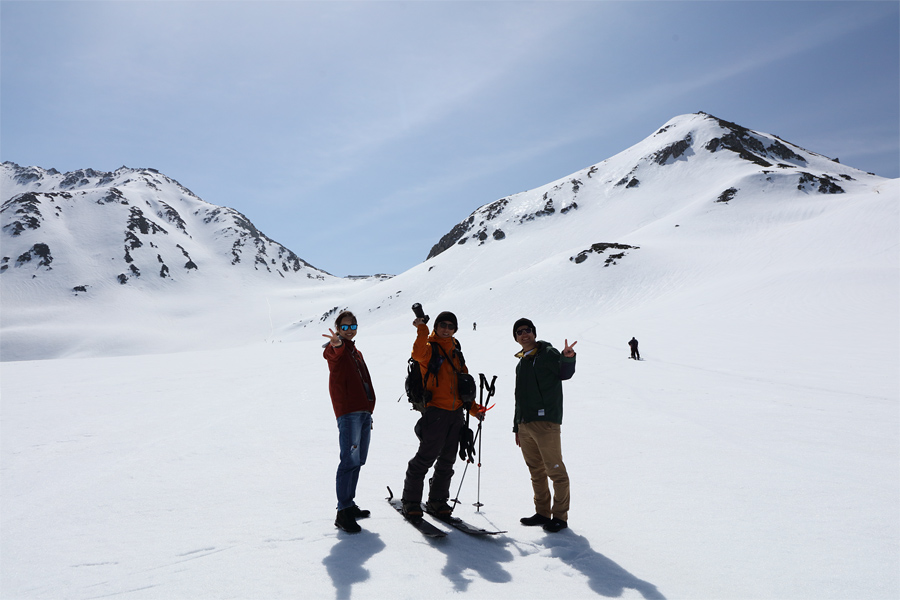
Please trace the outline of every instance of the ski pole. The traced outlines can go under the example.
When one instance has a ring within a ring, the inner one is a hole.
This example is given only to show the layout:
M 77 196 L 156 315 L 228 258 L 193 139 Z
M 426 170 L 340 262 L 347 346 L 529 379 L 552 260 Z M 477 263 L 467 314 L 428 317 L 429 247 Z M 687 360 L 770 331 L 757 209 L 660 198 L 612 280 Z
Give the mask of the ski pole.
M 485 375 L 481 372 L 480 377 L 479 406 L 484 407 L 493 395 L 495 390 L 494 386 L 497 376 L 493 376 L 493 379 L 490 384 L 487 384 L 487 380 Z M 481 433 L 483 421 L 483 411 L 482 417 L 479 421 L 476 436 L 478 443 L 478 455 L 477 500 L 475 504 L 476 512 L 480 512 L 480 508 L 484 505 L 480 501 L 481 466 L 482 464 L 481 458 L 482 454 L 481 448 L 482 446 L 480 433 Z M 483 392 L 486 387 L 488 391 L 488 396 L 485 402 L 483 396 Z
M 460 503 L 459 496 L 463 484 L 470 460 L 466 460 L 465 463 L 464 471 L 460 479 L 460 483 L 458 489 L 456 497 L 452 500 L 453 504 L 451 511 Z M 467 413 L 465 426 L 468 430 L 469 416 Z M 477 439 L 477 433 L 476 436 Z

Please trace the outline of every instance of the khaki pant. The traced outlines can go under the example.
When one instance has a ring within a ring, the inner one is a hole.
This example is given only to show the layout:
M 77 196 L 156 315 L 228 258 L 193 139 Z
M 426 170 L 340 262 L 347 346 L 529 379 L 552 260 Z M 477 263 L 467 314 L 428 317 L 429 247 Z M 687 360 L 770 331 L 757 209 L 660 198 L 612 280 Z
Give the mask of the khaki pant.
M 519 442 L 525 462 L 530 471 L 533 489 L 536 512 L 546 517 L 557 518 L 564 521 L 568 521 L 570 494 L 568 473 L 562 459 L 561 444 L 561 428 L 559 424 L 541 421 L 518 424 Z M 553 494 L 551 507 L 551 496 L 548 483 L 548 477 L 553 483 Z

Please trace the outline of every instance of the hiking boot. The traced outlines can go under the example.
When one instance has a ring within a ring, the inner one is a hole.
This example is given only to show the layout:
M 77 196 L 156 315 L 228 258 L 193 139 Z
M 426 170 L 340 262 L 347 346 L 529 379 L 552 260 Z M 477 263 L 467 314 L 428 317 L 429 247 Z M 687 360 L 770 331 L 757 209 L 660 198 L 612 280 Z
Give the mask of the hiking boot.
M 551 522 L 551 519 L 540 514 L 536 512 L 536 514 L 530 517 L 525 517 L 520 519 L 521 523 L 526 526 L 542 526 L 546 525 Z
M 371 514 L 369 510 L 360 509 L 358 506 L 354 505 L 347 508 L 349 512 L 355 519 L 359 519 L 368 518 Z
M 349 508 L 337 511 L 337 515 L 335 521 L 335 526 L 348 533 L 358 533 L 361 531 L 361 527 L 357 523 L 352 513 Z
M 446 518 L 450 516 L 452 512 L 452 509 L 446 501 L 440 500 L 442 501 L 431 501 L 427 502 L 426 507 L 427 512 L 440 518 Z
M 543 525 L 543 529 L 548 532 L 555 533 L 559 531 L 568 527 L 567 522 L 558 518 L 554 518 L 547 523 Z
M 416 501 L 402 501 L 402 512 L 405 517 L 410 518 L 421 518 L 423 514 L 420 502 Z

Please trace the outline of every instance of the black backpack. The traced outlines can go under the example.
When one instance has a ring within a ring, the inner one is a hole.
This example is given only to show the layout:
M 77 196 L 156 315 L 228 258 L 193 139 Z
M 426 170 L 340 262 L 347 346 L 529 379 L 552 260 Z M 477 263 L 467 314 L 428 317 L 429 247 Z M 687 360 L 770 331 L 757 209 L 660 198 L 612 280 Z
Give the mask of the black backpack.
M 428 342 L 432 347 L 432 354 L 423 380 L 419 362 L 412 358 L 408 359 L 408 371 L 405 383 L 405 390 L 412 409 L 424 413 L 427 403 L 431 400 L 431 392 L 426 389 L 429 376 L 437 377 L 437 373 L 441 363 L 442 350 L 435 353 L 435 346 L 432 342 Z M 457 371 L 460 398 L 466 405 L 474 400 L 477 387 L 472 376 Z M 465 365 L 459 342 L 454 340 L 461 364 Z

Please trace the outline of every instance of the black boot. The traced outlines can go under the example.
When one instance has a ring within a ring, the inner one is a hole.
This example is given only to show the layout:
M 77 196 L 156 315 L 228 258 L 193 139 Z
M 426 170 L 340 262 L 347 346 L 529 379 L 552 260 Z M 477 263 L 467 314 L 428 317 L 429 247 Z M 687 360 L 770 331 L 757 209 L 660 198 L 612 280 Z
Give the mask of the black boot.
M 357 523 L 351 511 L 351 508 L 338 510 L 335 522 L 335 526 L 348 533 L 358 533 L 361 531 L 361 527 Z
M 409 519 L 420 519 L 423 514 L 420 501 L 410 501 L 402 500 L 402 509 L 403 515 Z
M 431 514 L 440 518 L 449 518 L 452 512 L 452 509 L 447 502 L 442 500 L 438 501 L 431 501 L 431 500 L 426 503 L 426 511 Z
M 357 520 L 365 518 L 368 518 L 371 514 L 369 510 L 360 509 L 358 506 L 354 505 L 347 509 L 353 517 Z
M 555 533 L 560 531 L 568 527 L 567 522 L 557 518 L 553 518 L 551 521 L 543 525 L 543 529 L 548 532 Z
M 525 517 L 520 519 L 521 523 L 526 526 L 543 526 L 551 522 L 551 519 L 538 513 L 530 517 Z

